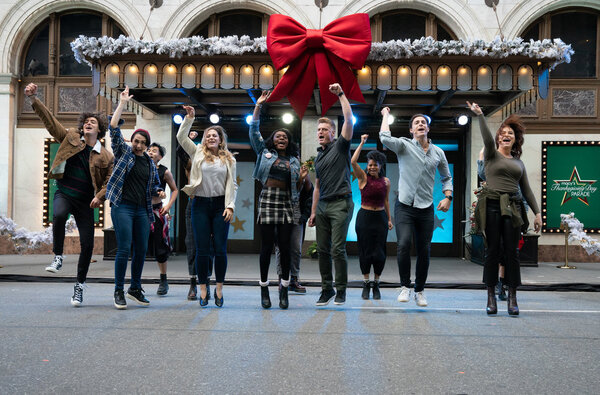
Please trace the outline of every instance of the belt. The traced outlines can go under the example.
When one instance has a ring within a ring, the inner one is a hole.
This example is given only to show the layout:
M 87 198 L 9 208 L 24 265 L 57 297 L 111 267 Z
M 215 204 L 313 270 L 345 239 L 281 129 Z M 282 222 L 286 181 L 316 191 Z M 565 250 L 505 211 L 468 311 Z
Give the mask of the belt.
M 351 198 L 352 194 L 350 193 L 348 194 L 340 195 L 336 195 L 328 197 L 322 198 L 320 200 L 325 202 L 329 202 L 339 200 L 348 199 L 346 198 Z

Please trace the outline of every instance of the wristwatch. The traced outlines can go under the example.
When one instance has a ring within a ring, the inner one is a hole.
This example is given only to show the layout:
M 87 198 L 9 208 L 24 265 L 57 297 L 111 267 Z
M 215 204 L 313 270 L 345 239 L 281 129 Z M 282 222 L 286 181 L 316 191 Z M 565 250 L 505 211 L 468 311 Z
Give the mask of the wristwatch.
M 446 198 L 450 201 L 454 200 L 453 199 L 452 195 L 446 195 L 445 198 Z

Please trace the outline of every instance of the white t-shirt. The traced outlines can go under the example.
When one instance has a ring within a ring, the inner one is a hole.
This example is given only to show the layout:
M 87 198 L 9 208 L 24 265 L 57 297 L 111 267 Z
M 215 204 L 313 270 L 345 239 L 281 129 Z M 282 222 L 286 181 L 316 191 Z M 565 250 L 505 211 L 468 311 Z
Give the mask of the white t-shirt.
M 220 160 L 222 159 L 215 157 L 212 163 L 205 160 L 201 163 L 202 178 L 201 185 L 197 187 L 195 195 L 202 197 L 210 197 L 225 196 L 225 184 L 227 173 L 227 166 Z

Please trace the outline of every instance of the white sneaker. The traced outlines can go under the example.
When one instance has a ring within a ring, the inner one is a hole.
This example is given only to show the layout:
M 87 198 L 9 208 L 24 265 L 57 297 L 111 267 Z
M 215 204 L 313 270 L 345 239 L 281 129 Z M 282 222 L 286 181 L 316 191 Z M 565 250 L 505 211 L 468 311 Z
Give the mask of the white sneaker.
M 417 306 L 424 307 L 426 307 L 428 304 L 426 298 L 424 294 L 424 291 L 420 291 L 415 293 L 415 299 Z
M 410 297 L 410 290 L 408 287 L 402 286 L 400 289 L 400 293 L 396 300 L 399 302 L 408 302 Z
M 46 271 L 54 273 L 58 272 L 62 267 L 63 260 L 63 256 L 61 255 L 55 255 L 53 262 L 48 266 L 45 269 Z

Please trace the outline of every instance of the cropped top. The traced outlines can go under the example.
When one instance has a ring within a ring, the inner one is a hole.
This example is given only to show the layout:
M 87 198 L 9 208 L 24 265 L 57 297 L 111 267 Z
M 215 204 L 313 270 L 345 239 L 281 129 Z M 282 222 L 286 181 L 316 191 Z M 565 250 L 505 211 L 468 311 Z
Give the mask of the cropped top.
M 366 206 L 373 207 L 384 207 L 387 189 L 384 176 L 377 178 L 367 175 L 367 182 L 361 191 L 361 203 Z

